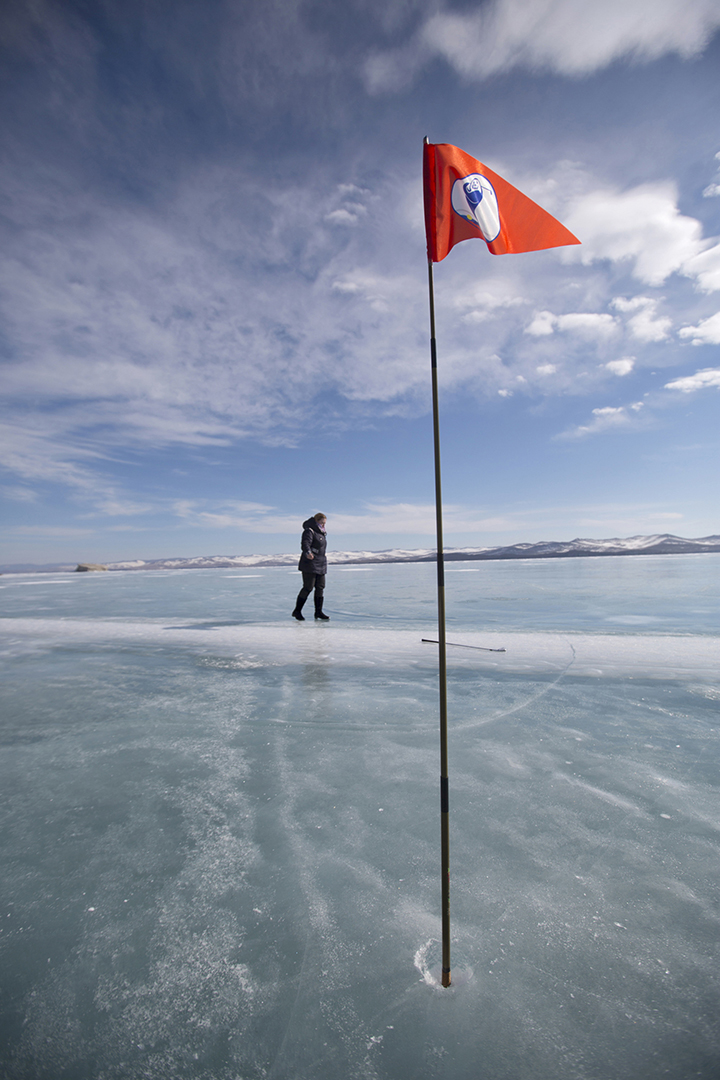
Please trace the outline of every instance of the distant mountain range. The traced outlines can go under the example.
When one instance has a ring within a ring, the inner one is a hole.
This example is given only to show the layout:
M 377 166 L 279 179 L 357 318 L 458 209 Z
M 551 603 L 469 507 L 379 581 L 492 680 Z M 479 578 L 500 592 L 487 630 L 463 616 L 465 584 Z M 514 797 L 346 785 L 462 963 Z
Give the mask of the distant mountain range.
M 686 539 L 668 534 L 599 540 L 580 538 L 565 542 L 550 542 L 526 543 L 497 547 L 450 548 L 445 550 L 445 561 L 532 559 L 634 555 L 659 555 L 720 552 L 720 536 L 716 535 L 695 539 Z M 233 556 L 201 556 L 190 558 L 170 558 L 107 563 L 103 568 L 90 564 L 47 564 L 43 565 L 17 564 L 0 567 L 1 572 L 7 573 L 72 571 L 77 569 L 142 570 L 206 568 L 234 568 L 295 566 L 299 557 L 298 553 L 288 554 Z M 435 561 L 435 549 L 390 549 L 381 551 L 329 552 L 328 561 L 333 565 Z

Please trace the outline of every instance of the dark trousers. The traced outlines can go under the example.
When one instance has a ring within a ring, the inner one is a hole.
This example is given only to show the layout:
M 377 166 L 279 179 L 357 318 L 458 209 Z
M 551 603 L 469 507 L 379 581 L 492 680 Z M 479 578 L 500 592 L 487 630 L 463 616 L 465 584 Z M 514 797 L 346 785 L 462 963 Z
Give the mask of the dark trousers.
M 326 575 L 306 571 L 302 571 L 303 585 L 298 596 L 298 609 L 303 605 L 312 591 L 315 590 L 315 607 L 316 611 L 322 611 L 325 582 Z

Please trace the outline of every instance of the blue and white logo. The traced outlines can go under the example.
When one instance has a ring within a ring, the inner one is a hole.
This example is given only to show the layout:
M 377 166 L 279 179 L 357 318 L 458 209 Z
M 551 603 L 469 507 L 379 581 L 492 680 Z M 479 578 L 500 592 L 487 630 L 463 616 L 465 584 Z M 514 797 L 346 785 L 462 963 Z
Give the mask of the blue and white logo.
M 451 202 L 453 209 L 457 214 L 478 227 L 487 243 L 493 241 L 501 230 L 497 198 L 494 188 L 487 178 L 479 174 L 471 174 L 454 182 L 451 193 Z

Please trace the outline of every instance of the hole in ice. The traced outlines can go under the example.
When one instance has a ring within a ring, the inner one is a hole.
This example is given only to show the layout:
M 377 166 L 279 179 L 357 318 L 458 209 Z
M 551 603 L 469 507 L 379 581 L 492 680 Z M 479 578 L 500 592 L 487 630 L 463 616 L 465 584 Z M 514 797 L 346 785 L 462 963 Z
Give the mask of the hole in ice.
M 449 988 L 442 988 L 442 964 L 436 961 L 437 954 L 440 950 L 440 943 L 435 939 L 430 939 L 414 954 L 414 965 L 419 972 L 425 984 L 433 988 L 444 989 L 456 989 L 469 984 L 474 981 L 473 969 L 461 962 L 456 966 L 451 968 L 451 983 Z

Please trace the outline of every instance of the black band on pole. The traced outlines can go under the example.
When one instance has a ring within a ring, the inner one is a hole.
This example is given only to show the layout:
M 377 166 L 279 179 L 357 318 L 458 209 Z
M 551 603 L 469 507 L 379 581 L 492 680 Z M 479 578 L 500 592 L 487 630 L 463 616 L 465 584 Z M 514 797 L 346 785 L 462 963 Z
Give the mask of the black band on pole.
M 447 814 L 449 811 L 449 782 L 448 777 L 441 777 L 441 813 Z

